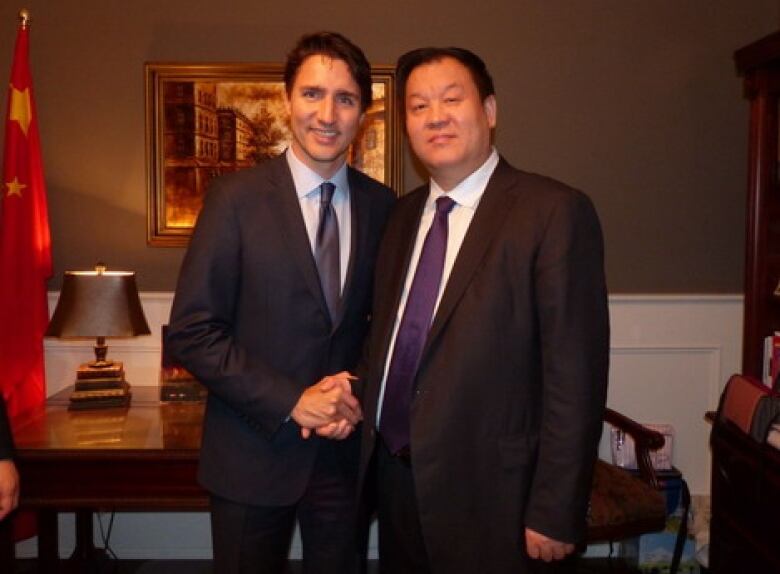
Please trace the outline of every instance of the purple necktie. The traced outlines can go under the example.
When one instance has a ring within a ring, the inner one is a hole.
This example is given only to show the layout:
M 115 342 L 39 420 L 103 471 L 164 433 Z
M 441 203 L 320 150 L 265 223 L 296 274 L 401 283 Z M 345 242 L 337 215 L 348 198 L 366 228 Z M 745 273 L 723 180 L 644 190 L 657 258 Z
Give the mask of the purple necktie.
M 410 419 L 409 414 L 415 378 L 421 355 L 432 320 L 433 312 L 438 296 L 445 260 L 448 232 L 448 214 L 456 203 L 449 196 L 441 196 L 436 201 L 436 211 L 433 222 L 425 238 L 398 331 L 386 381 L 379 429 L 383 439 L 391 452 L 396 453 L 410 444 Z
M 332 204 L 332 200 L 336 185 L 330 182 L 323 182 L 320 187 L 320 199 L 319 222 L 316 237 L 315 258 L 322 289 L 332 322 L 337 319 L 340 304 L 341 294 L 340 254 L 338 220 Z

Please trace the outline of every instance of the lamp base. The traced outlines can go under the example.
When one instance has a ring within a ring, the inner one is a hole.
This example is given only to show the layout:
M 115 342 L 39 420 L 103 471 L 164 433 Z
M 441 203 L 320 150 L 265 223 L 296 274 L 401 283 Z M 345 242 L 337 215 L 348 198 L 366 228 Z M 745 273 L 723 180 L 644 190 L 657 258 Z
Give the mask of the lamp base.
M 126 381 L 122 361 L 115 361 L 109 365 L 95 366 L 95 362 L 85 363 L 79 366 L 75 383 L 75 391 L 70 395 L 69 410 L 79 410 L 128 407 L 131 399 L 130 385 Z
M 122 389 L 113 389 L 90 391 L 74 391 L 71 395 L 68 410 L 73 411 L 115 409 L 119 408 L 126 409 L 130 406 L 132 395 L 129 389 L 129 385 L 125 383 L 126 387 Z
M 119 380 L 123 380 L 125 375 L 122 361 L 93 361 L 81 364 L 77 370 L 77 379 L 106 378 L 115 378 Z
M 112 366 L 116 363 L 112 360 L 96 360 L 85 364 L 92 368 L 99 369 L 104 369 Z

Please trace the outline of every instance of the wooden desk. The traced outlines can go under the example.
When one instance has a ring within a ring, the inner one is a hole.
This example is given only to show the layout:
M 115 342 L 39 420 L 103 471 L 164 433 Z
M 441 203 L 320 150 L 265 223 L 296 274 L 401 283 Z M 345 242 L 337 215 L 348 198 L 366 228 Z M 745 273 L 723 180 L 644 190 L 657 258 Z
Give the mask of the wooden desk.
M 159 403 L 157 387 L 132 386 L 133 397 L 130 409 L 108 409 L 88 411 L 67 411 L 69 388 L 48 399 L 45 405 L 31 413 L 15 433 L 16 461 L 21 478 L 20 508 L 37 510 L 39 521 L 39 562 L 41 572 L 55 572 L 58 566 L 57 512 L 77 512 L 77 542 L 74 558 L 87 558 L 93 550 L 92 511 L 202 511 L 208 508 L 207 493 L 195 482 L 202 427 L 204 403 Z M 11 572 L 13 556 L 8 521 L 3 521 L 0 532 L 0 572 Z
M 715 421 L 711 436 L 712 458 L 712 508 L 710 538 L 709 570 L 714 574 L 730 574 L 736 572 L 780 572 L 780 550 L 777 543 L 777 518 L 780 513 L 780 451 L 768 445 L 758 443 L 729 421 Z

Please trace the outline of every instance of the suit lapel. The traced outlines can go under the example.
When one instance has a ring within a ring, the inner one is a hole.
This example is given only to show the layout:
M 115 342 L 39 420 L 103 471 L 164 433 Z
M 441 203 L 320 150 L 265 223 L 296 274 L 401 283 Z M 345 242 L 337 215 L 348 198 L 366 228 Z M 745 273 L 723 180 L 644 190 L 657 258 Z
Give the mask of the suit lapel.
M 350 201 L 351 235 L 349 258 L 339 315 L 333 323 L 334 330 L 338 327 L 345 314 L 346 307 L 350 300 L 350 293 L 352 288 L 355 270 L 363 258 L 368 239 L 368 232 L 371 228 L 370 213 L 370 199 L 367 192 L 357 182 L 352 168 L 348 167 L 348 178 Z
M 302 213 L 292 177 L 284 155 L 268 161 L 274 162 L 269 174 L 269 180 L 273 189 L 272 195 L 274 207 L 284 223 L 281 227 L 282 233 L 290 249 L 291 258 L 301 271 L 307 286 L 327 317 L 329 317 L 327 305 L 321 288 L 320 281 Z
M 516 177 L 513 171 L 502 159 L 490 179 L 459 251 L 428 335 L 421 360 L 421 365 L 429 348 L 439 335 L 472 278 L 481 261 L 488 249 L 493 238 L 501 227 L 516 198 L 515 194 L 509 192 L 509 188 L 515 184 Z

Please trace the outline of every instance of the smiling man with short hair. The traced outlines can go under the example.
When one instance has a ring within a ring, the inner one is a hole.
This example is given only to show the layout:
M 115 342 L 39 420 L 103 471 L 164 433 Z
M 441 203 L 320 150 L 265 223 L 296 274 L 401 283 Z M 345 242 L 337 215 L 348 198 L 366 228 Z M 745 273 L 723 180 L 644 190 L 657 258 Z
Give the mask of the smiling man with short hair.
M 394 196 L 388 188 L 346 165 L 347 153 L 371 100 L 371 70 L 361 50 L 340 34 L 325 32 L 303 36 L 289 56 L 284 73 L 292 141 L 287 153 L 255 167 L 218 178 L 210 186 L 180 273 L 167 339 L 170 354 L 209 388 L 198 479 L 210 493 L 215 572 L 284 573 L 295 520 L 302 532 L 304 571 L 309 574 L 349 574 L 355 570 L 358 558 L 354 517 L 354 486 L 358 460 L 356 435 L 349 436 L 362 415 L 349 386 L 322 377 L 355 367 L 368 326 L 375 254 Z

